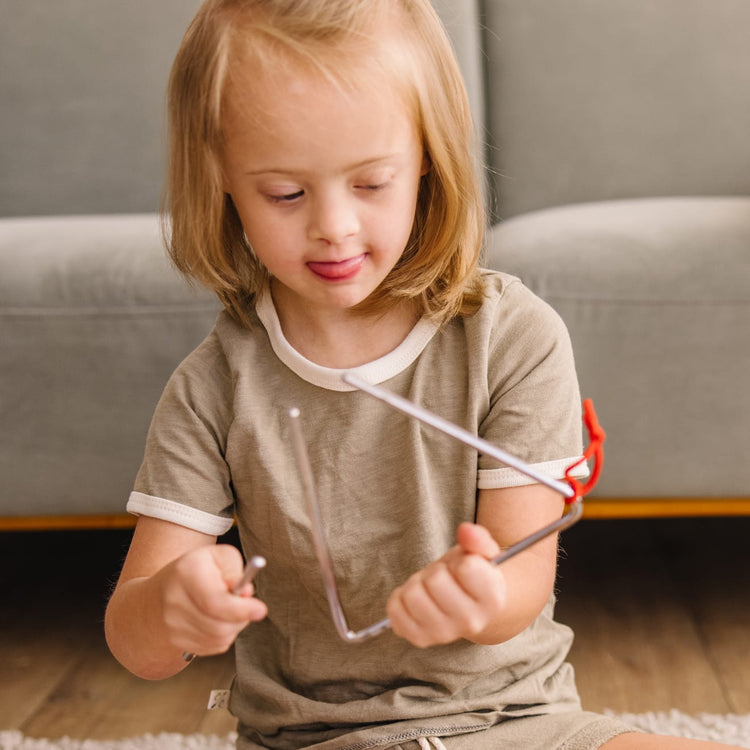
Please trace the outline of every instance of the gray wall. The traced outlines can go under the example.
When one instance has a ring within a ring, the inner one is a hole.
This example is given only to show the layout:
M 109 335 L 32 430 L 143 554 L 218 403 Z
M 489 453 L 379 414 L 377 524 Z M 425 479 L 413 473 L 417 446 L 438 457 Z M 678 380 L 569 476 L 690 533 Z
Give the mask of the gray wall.
M 170 64 L 185 28 L 200 3 L 196 0 L 63 0 L 0 0 L 0 101 L 3 107 L 0 122 L 0 216 L 154 211 L 158 207 L 164 171 L 164 95 Z
M 0 216 L 143 212 L 157 210 L 163 183 L 165 144 L 164 98 L 169 68 L 184 31 L 201 0 L 64 0 L 0 0 L 0 101 L 3 107 L 0 122 Z M 476 112 L 481 113 L 481 58 L 479 48 L 478 6 L 474 0 L 436 0 L 435 4 L 453 35 Z

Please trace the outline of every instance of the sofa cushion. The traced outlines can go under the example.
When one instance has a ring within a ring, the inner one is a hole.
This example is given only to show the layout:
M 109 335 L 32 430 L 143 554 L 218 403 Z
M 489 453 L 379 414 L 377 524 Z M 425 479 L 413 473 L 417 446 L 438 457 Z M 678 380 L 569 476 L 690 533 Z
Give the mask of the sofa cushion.
M 219 304 L 209 293 L 191 290 L 168 263 L 155 214 L 84 217 L 0 219 L 0 425 L 0 516 L 24 516 L 122 513 L 140 462 L 151 413 L 171 371 L 211 329 Z
M 569 328 L 575 349 L 583 395 L 594 399 L 602 424 L 608 433 L 607 458 L 598 493 L 602 496 L 664 497 L 747 496 L 750 491 L 750 463 L 747 459 L 747 427 L 750 417 L 750 198 L 667 198 L 581 204 L 529 213 L 501 223 L 490 232 L 487 265 L 516 274 L 559 311 Z

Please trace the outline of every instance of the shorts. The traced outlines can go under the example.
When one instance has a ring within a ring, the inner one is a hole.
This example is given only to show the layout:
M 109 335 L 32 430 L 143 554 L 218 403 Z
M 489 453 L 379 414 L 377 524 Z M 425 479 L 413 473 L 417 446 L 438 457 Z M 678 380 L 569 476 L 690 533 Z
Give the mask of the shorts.
M 445 746 L 446 750 L 518 750 L 596 750 L 606 742 L 623 733 L 640 731 L 615 718 L 585 711 L 573 711 L 507 719 L 482 731 L 458 735 L 438 737 L 439 742 L 430 742 L 430 748 Z M 422 750 L 424 742 L 411 741 L 396 747 L 406 750 Z

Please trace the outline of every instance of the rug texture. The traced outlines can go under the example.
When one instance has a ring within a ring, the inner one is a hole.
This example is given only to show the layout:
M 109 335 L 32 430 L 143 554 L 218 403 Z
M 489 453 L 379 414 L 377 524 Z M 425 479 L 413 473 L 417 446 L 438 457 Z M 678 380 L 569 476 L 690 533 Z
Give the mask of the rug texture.
M 55 740 L 26 737 L 19 731 L 0 731 L 0 750 L 234 750 L 235 734 L 219 737 L 211 735 L 148 734 L 116 741 L 100 741 L 63 738 Z M 704 714 L 690 716 L 677 711 L 639 714 L 618 714 L 607 712 L 610 716 L 617 716 L 635 727 L 657 734 L 667 734 L 694 739 L 711 740 L 750 749 L 750 715 L 726 715 Z

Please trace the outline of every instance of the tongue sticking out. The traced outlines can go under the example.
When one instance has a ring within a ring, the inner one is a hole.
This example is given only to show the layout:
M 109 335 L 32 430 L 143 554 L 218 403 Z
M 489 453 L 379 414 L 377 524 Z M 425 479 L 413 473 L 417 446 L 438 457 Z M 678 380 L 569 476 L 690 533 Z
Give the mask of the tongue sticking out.
M 352 258 L 341 261 L 321 262 L 308 262 L 307 265 L 315 274 L 325 279 L 336 280 L 351 278 L 356 274 L 365 262 L 366 255 L 364 254 Z

